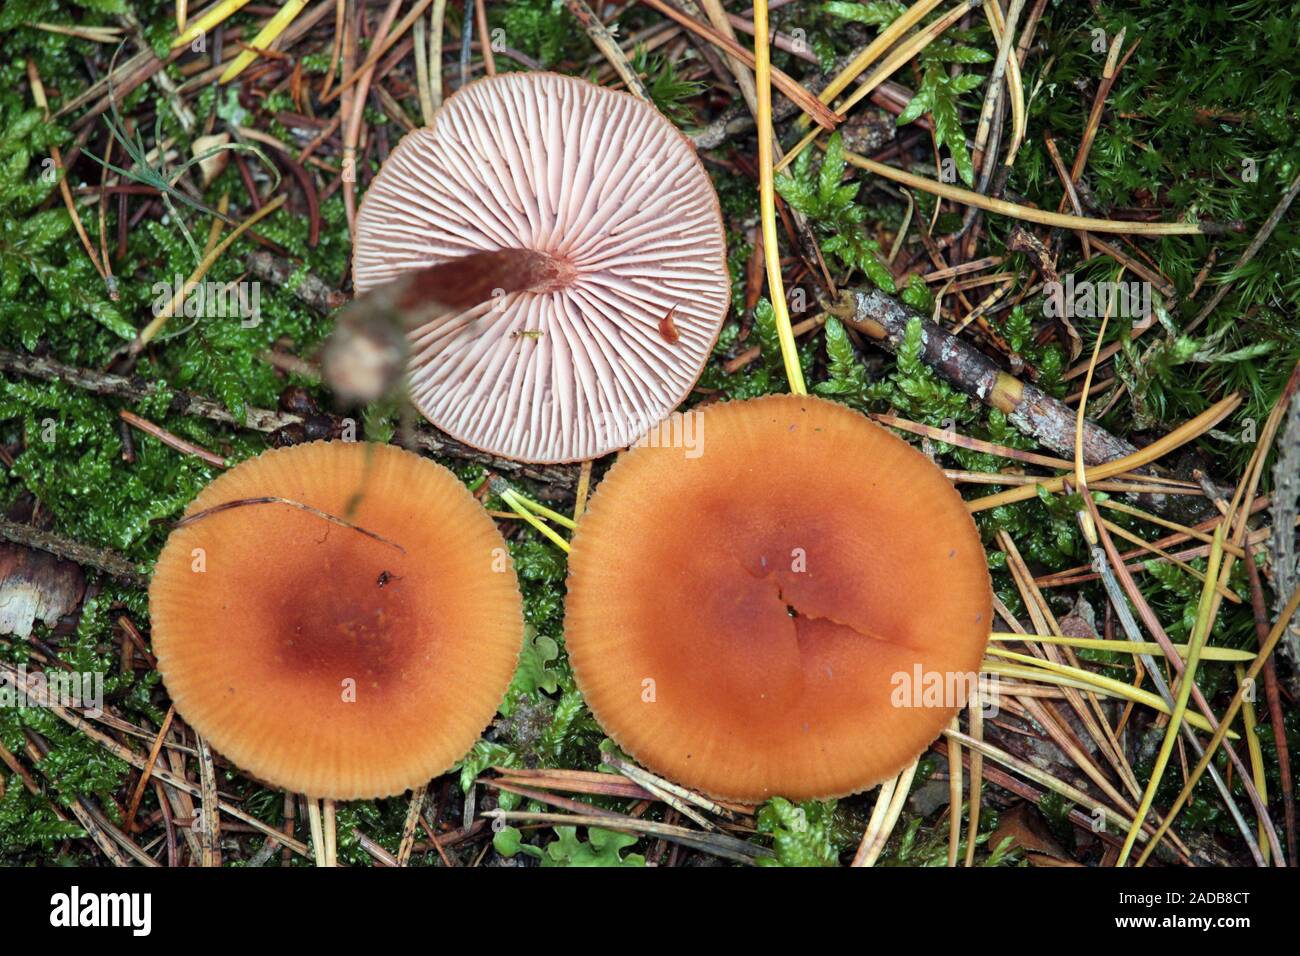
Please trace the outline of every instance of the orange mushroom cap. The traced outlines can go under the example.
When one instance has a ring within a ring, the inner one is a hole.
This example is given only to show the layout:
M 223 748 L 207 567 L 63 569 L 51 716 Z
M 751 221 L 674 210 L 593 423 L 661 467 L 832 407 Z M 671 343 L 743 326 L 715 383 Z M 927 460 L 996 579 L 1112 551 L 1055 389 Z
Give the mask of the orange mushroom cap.
M 756 802 L 777 794 L 795 799 L 826 798 L 863 790 L 895 774 L 925 750 L 962 704 L 978 671 L 990 628 L 992 592 L 981 540 L 963 502 L 939 469 L 906 443 L 842 405 L 811 397 L 773 396 L 708 408 L 668 419 L 614 464 L 591 500 L 572 540 L 566 609 L 566 642 L 579 686 L 601 725 L 620 746 L 659 773 L 719 798 Z M 947 699 L 914 691 L 934 690 L 936 678 L 949 693 Z
M 285 789 L 336 800 L 394 795 L 430 780 L 466 753 L 494 715 L 514 672 L 523 637 L 522 602 L 503 539 L 479 504 L 449 470 L 391 445 L 318 442 L 265 452 L 217 478 L 197 497 L 161 552 L 150 587 L 150 606 L 157 663 L 178 712 L 219 751 L 256 777 Z

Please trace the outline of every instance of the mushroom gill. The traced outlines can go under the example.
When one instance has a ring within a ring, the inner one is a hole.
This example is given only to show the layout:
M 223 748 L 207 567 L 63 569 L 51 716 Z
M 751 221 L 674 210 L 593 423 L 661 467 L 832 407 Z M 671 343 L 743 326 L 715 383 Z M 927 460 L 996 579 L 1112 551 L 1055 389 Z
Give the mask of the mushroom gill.
M 358 218 L 353 271 L 359 294 L 418 270 L 488 252 L 514 250 L 546 258 L 548 279 L 519 290 L 503 285 L 472 305 L 448 308 L 409 332 L 411 394 L 416 405 L 434 424 L 467 444 L 505 457 L 536 462 L 585 460 L 628 445 L 672 410 L 690 390 L 710 353 L 729 304 L 730 285 L 718 198 L 690 143 L 651 105 L 579 79 L 548 73 L 513 73 L 470 83 L 447 101 L 430 128 L 409 133 L 388 158 L 367 193 Z

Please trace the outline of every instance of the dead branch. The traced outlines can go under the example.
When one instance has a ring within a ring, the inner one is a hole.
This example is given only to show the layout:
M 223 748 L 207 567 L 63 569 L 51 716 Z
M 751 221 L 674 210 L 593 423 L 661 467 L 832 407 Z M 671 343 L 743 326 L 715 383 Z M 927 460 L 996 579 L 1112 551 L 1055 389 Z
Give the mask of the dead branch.
M 267 433 L 304 421 L 300 416 L 251 406 L 246 407 L 244 420 L 240 421 L 221 403 L 186 391 L 168 389 L 165 383 L 147 380 L 138 376 L 123 376 L 69 365 L 48 357 L 0 350 L 0 372 L 48 381 L 60 381 L 97 395 L 129 402 L 141 402 L 162 393 L 172 396 L 166 413 L 198 417 L 222 424 Z M 414 446 L 431 455 L 455 458 L 476 463 L 508 475 L 530 479 L 567 492 L 577 488 L 577 466 L 551 465 L 530 465 L 499 458 L 474 449 L 427 425 L 415 429 Z
M 983 353 L 883 292 L 873 290 L 848 290 L 827 309 L 839 319 L 894 353 L 903 341 L 909 323 L 915 318 L 922 322 L 922 360 L 964 393 L 1006 413 L 1012 424 L 1061 456 L 1074 455 L 1075 411 L 1036 386 L 1009 375 Z M 1085 422 L 1083 436 L 1085 464 L 1098 464 L 1133 454 L 1136 448 L 1092 422 Z
M 86 545 L 28 525 L 0 518 L 0 538 L 21 545 L 49 553 L 82 566 L 98 570 L 109 576 L 136 587 L 143 587 L 147 580 L 130 560 L 115 552 Z

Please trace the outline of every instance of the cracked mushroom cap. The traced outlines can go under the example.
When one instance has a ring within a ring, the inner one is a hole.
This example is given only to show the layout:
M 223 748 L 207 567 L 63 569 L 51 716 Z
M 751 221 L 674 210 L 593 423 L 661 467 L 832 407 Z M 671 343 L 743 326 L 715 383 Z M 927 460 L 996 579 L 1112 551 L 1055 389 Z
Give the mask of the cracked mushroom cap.
M 220 476 L 196 498 L 162 550 L 149 590 L 153 645 L 165 683 L 180 715 L 217 750 L 256 777 L 287 790 L 340 800 L 390 796 L 427 782 L 467 752 L 493 716 L 511 680 L 523 638 L 521 599 L 503 540 L 480 505 L 450 471 L 394 446 L 343 442 L 318 442 L 265 452 Z
M 861 791 L 897 773 L 926 749 L 963 703 L 980 668 L 991 620 L 991 585 L 979 536 L 965 505 L 941 471 L 911 446 L 844 406 L 813 397 L 774 396 L 719 405 L 667 420 L 639 446 L 622 455 L 598 487 L 572 539 L 565 626 L 566 642 L 579 687 L 603 727 L 622 748 L 665 777 L 720 798 L 757 802 L 778 794 L 793 799 L 827 798 Z M 925 696 L 941 679 L 945 694 Z
M 675 408 L 692 388 L 717 338 L 731 295 L 718 197 L 691 144 L 650 104 L 577 78 L 550 73 L 512 73 L 473 82 L 447 100 L 430 128 L 416 130 L 401 140 L 368 189 L 358 219 L 352 267 L 359 294 L 413 269 L 482 251 L 519 248 L 553 256 L 562 279 L 532 291 L 512 292 L 428 323 L 410 333 L 410 387 L 414 402 L 431 422 L 472 447 L 531 463 L 587 460 L 628 445 Z

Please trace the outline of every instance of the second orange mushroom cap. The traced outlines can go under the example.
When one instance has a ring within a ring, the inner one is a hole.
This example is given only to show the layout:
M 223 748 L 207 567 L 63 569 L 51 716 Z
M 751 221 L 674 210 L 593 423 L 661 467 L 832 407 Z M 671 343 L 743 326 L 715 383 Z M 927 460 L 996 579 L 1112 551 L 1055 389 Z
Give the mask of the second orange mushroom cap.
M 580 688 L 605 730 L 631 755 L 667 777 L 718 797 L 757 802 L 777 794 L 797 799 L 836 797 L 865 789 L 900 771 L 931 743 L 962 704 L 979 670 L 991 622 L 992 589 L 979 534 L 961 499 L 940 470 L 911 446 L 842 405 L 811 397 L 773 396 L 720 405 L 670 418 L 615 464 L 596 491 L 573 539 L 566 611 L 566 642 Z

